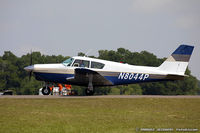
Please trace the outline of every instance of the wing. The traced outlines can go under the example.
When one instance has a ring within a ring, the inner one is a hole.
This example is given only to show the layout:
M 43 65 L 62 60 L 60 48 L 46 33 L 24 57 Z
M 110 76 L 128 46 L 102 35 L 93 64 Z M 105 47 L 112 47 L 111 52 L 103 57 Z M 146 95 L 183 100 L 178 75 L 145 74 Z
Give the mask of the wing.
M 106 79 L 106 78 L 96 71 L 91 70 L 86 68 L 77 68 L 75 69 L 75 73 L 74 77 L 67 78 L 67 80 L 81 85 L 88 85 L 90 79 L 93 79 L 91 80 L 93 85 L 96 86 L 103 86 L 108 85 L 112 85 L 114 84 L 110 81 Z

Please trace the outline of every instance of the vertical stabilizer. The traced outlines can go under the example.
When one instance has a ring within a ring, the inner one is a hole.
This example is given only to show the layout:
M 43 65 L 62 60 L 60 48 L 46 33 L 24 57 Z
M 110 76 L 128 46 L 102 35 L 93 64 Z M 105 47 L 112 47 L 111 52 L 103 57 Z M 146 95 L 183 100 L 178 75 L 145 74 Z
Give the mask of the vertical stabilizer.
M 194 48 L 194 46 L 186 45 L 180 45 L 171 55 L 171 56 L 166 59 L 159 67 L 160 70 L 170 72 L 168 73 L 173 74 L 184 75 L 185 72 L 188 65 L 188 63 L 189 61 Z

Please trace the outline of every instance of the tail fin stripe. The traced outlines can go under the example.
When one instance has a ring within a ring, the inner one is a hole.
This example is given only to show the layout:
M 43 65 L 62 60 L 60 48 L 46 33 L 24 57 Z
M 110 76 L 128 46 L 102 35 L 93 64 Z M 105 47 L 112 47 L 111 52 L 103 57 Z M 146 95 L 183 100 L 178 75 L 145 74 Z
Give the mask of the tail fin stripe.
M 171 54 L 187 55 L 191 55 L 194 48 L 194 46 L 184 45 L 185 44 L 181 45 Z
M 170 59 L 174 58 L 173 59 L 173 60 L 166 60 L 169 61 L 173 61 L 174 60 L 174 61 L 189 62 L 189 60 L 194 48 L 194 46 L 184 45 L 180 45 L 172 54 L 171 56 L 172 58 L 168 58 Z
M 177 54 L 173 54 L 170 56 L 174 59 L 168 58 L 167 62 L 168 61 L 177 61 L 185 62 L 189 62 L 189 60 L 191 55 L 183 55 Z M 170 59 L 171 60 L 169 60 L 169 59 Z

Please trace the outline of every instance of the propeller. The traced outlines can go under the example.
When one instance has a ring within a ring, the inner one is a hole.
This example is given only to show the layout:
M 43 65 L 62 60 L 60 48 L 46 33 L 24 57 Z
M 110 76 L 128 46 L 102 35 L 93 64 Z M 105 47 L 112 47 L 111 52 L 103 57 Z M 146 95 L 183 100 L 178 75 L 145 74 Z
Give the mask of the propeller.
M 30 61 L 30 66 L 32 66 L 32 50 L 31 48 Z M 32 69 L 29 73 L 29 82 L 31 80 L 32 74 Z
M 28 72 L 29 72 L 29 82 L 31 79 L 32 73 L 34 69 L 34 65 L 32 63 L 32 51 L 31 49 L 30 58 L 30 65 L 26 67 L 23 68 Z
M 30 67 L 32 64 L 32 49 L 31 49 L 30 62 Z

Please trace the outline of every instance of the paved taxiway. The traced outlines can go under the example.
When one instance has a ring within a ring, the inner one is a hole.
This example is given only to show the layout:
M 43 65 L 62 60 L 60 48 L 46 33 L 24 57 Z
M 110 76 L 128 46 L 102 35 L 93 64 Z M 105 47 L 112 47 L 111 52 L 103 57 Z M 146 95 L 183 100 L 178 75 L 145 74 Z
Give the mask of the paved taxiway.
M 52 95 L 54 96 L 50 95 L 46 96 L 40 95 L 2 95 L 1 94 L 0 99 L 3 98 L 21 98 L 28 99 L 26 98 L 37 99 L 44 99 L 59 98 L 200 98 L 200 95 L 185 95 L 171 96 L 155 95 L 109 95 L 93 96 L 60 96 Z

